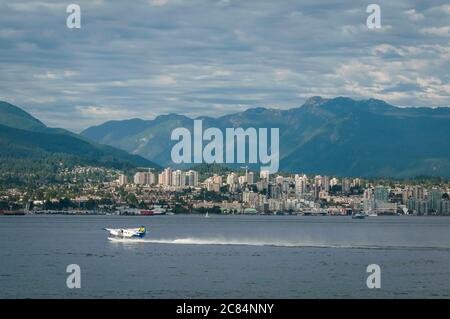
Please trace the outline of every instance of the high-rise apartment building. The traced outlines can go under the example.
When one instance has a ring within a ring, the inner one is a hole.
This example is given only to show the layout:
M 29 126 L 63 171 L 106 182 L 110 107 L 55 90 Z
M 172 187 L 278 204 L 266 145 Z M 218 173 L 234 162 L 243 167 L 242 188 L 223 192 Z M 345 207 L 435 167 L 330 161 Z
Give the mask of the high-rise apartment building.
M 124 185 L 128 184 L 128 179 L 126 175 L 122 174 L 120 174 L 118 180 L 118 182 L 120 186 L 124 186 Z
M 139 185 L 151 185 L 155 184 L 155 174 L 151 172 L 137 172 L 134 176 L 134 184 Z
M 197 187 L 199 182 L 198 179 L 198 172 L 193 170 L 188 170 L 190 171 L 186 172 L 187 184 L 187 186 L 192 187 Z

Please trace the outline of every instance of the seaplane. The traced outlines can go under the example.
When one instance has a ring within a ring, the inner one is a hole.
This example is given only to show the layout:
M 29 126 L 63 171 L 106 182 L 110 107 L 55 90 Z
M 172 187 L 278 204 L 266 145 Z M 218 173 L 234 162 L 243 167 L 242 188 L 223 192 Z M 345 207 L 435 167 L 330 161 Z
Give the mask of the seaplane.
M 364 219 L 366 216 L 367 215 L 363 212 L 360 212 L 352 214 L 352 219 Z
M 145 226 L 142 226 L 138 228 L 119 228 L 115 229 L 111 228 L 103 228 L 107 231 L 108 231 L 112 238 L 119 239 L 129 238 L 132 239 L 140 239 L 146 236 L 146 230 Z

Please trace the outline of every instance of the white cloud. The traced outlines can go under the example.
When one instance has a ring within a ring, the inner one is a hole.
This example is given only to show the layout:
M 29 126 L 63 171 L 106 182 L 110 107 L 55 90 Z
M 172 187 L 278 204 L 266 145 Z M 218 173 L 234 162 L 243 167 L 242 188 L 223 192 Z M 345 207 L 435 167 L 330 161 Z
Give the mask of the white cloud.
M 421 29 L 421 32 L 425 34 L 430 34 L 438 36 L 442 36 L 449 37 L 450 35 L 450 26 L 445 26 L 441 27 L 433 27 L 425 28 Z
M 34 74 L 33 76 L 35 79 L 44 80 L 55 80 L 59 79 L 72 77 L 78 74 L 78 72 L 70 70 L 63 70 L 61 71 L 46 71 L 43 73 Z
M 428 11 L 433 14 L 450 14 L 450 4 L 446 4 L 444 5 L 436 6 L 429 9 Z
M 382 54 L 387 54 L 393 52 L 401 56 L 405 55 L 405 54 L 404 50 L 393 45 L 387 44 L 380 44 L 382 45 L 377 45 L 371 48 L 371 50 L 372 54 L 377 55 L 381 53 Z
M 47 104 L 52 103 L 56 101 L 56 98 L 52 96 L 41 96 L 39 97 L 35 97 L 27 98 L 26 100 L 30 103 L 43 104 Z
M 67 6 L 68 4 L 63 3 L 59 3 L 44 1 L 34 1 L 32 2 L 12 2 L 8 3 L 8 6 L 15 11 L 24 12 L 32 12 L 40 10 L 54 10 L 52 11 L 60 10 L 64 10 Z
M 129 110 L 122 108 L 118 106 L 114 106 L 92 105 L 85 106 L 76 106 L 76 110 L 84 117 L 92 117 L 104 119 L 120 119 L 129 118 L 130 114 Z
M 420 21 L 424 19 L 425 17 L 422 13 L 418 13 L 414 8 L 412 9 L 406 10 L 405 13 L 408 17 L 410 20 L 415 21 Z
M 0 37 L 3 38 L 17 38 L 22 35 L 23 35 L 23 32 L 19 30 L 15 29 L 7 28 L 2 28 L 4 29 L 0 29 Z
M 288 69 L 277 69 L 273 71 L 274 75 L 274 79 L 278 81 L 282 81 L 292 79 L 296 77 L 296 74 L 290 70 Z
M 419 85 L 423 87 L 427 87 L 435 85 L 441 85 L 442 83 L 443 82 L 439 79 L 431 76 L 432 77 L 427 77 L 425 78 L 421 77 L 417 77 L 416 81 Z
M 172 76 L 168 75 L 161 75 L 156 77 L 151 81 L 152 83 L 157 85 L 168 86 L 176 84 L 176 81 Z
M 217 3 L 218 6 L 225 7 L 230 5 L 231 1 L 229 0 L 219 0 Z
M 152 6 L 162 6 L 166 5 L 169 1 L 170 0 L 151 0 L 149 1 Z
M 54 80 L 58 78 L 58 77 L 55 73 L 48 71 L 47 72 L 40 74 L 36 74 L 35 73 L 34 78 L 41 80 Z

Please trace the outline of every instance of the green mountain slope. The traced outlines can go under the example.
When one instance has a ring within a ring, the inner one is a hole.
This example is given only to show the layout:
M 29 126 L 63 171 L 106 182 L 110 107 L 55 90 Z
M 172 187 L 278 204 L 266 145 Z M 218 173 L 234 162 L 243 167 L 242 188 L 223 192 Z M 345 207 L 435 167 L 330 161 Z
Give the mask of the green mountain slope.
M 119 168 L 124 168 L 136 166 L 154 167 L 158 167 L 156 164 L 138 155 L 132 155 L 122 150 L 113 147 L 96 143 L 83 136 L 78 135 L 63 129 L 49 128 L 26 112 L 17 107 L 5 102 L 0 102 L 0 158 L 3 162 L 21 159 L 33 160 L 39 158 L 48 161 L 61 160 L 61 158 L 70 159 L 70 163 L 81 165 L 85 164 Z
M 0 124 L 20 129 L 31 130 L 45 130 L 46 126 L 40 121 L 21 109 L 11 104 L 6 102 L 0 101 Z

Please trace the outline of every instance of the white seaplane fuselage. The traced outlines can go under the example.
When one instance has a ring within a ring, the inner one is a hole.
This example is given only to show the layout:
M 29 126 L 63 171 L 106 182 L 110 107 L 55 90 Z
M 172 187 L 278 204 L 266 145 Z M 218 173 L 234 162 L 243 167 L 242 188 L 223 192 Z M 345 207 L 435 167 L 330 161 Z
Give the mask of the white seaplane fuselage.
M 146 231 L 145 227 L 141 227 L 139 228 L 119 228 L 115 229 L 109 228 L 105 228 L 105 230 L 109 232 L 111 236 L 118 238 L 142 238 L 146 235 Z

